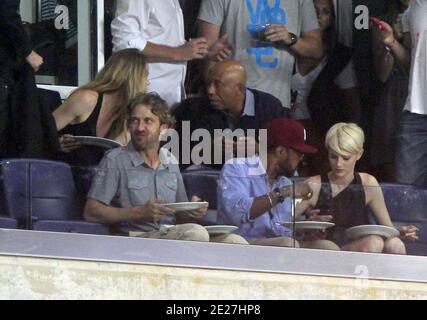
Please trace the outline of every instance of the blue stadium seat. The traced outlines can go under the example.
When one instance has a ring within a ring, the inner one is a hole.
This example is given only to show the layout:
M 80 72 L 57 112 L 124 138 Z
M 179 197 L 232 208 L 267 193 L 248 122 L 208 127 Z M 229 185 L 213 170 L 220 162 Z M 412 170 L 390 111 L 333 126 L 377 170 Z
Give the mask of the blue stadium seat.
M 382 183 L 381 186 L 384 196 L 387 208 L 389 212 L 391 219 L 396 227 L 408 225 L 415 225 L 420 229 L 419 236 L 419 240 L 415 242 L 405 242 L 409 255 L 418 255 L 427 256 L 427 190 L 419 188 L 409 185 L 389 183 Z
M 30 221 L 29 212 L 30 208 L 29 193 L 28 163 L 21 161 L 5 161 L 0 162 L 0 205 L 2 209 L 2 227 L 7 228 L 5 227 L 15 226 L 15 228 L 26 229 L 30 228 Z
M 12 160 L 6 161 L 1 164 L 2 169 L 5 180 L 3 186 L 5 195 L 7 199 L 7 209 L 12 217 L 19 213 L 23 213 L 30 220 L 29 229 L 44 231 L 86 233 L 91 234 L 109 234 L 109 228 L 103 225 L 84 221 L 82 216 L 85 199 L 77 190 L 75 184 L 71 168 L 68 164 L 57 162 L 41 160 Z M 12 183 L 6 184 L 6 179 Z
M 1 216 L 0 214 L 0 229 L 17 229 L 18 227 L 18 220 L 4 216 Z
M 197 196 L 203 200 L 209 202 L 209 209 L 208 213 L 205 217 L 200 220 L 200 224 L 205 225 L 213 225 L 217 224 L 217 188 L 220 171 L 211 170 L 202 172 L 198 171 L 192 172 L 187 172 L 183 173 L 183 178 L 187 193 L 188 197 Z

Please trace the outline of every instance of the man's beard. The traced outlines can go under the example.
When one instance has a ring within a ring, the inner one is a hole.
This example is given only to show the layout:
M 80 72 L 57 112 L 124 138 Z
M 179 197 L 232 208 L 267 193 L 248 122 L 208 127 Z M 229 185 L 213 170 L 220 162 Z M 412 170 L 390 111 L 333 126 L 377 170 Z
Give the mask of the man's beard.
M 156 147 L 158 142 L 158 139 L 154 137 L 150 138 L 149 137 L 146 141 L 142 142 L 137 142 L 137 140 L 136 139 L 132 139 L 132 142 L 135 150 L 139 152 L 144 151 L 146 151 L 152 149 Z
M 279 170 L 279 176 L 292 177 L 296 171 L 297 170 L 292 168 L 290 162 L 289 164 L 287 160 L 280 163 Z

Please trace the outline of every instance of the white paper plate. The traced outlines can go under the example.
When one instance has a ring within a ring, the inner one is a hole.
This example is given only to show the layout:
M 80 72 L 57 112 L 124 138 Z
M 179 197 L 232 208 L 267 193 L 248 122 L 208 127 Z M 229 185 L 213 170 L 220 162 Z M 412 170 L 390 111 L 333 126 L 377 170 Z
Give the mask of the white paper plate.
M 88 136 L 74 136 L 74 139 L 79 142 L 83 145 L 88 145 L 100 147 L 107 149 L 111 149 L 121 147 L 123 146 L 118 142 L 113 140 L 98 137 Z
M 400 235 L 400 232 L 396 229 L 391 227 L 380 225 L 360 225 L 362 226 L 358 226 L 350 228 L 345 231 L 345 235 L 350 239 L 357 239 L 365 236 L 374 235 L 380 236 L 386 238 L 396 237 Z
M 335 226 L 335 224 L 333 223 L 328 222 L 312 221 L 296 221 L 295 224 L 292 222 L 279 222 L 276 224 L 284 226 L 285 228 L 293 229 L 295 225 L 295 230 L 304 229 L 323 230 L 328 229 Z
M 182 203 L 175 203 L 163 204 L 163 206 L 173 209 L 177 212 L 186 211 L 190 211 L 197 210 L 201 208 L 209 205 L 209 203 L 207 202 L 184 202 Z
M 205 226 L 206 229 L 210 235 L 215 235 L 228 234 L 233 232 L 237 230 L 239 228 L 235 226 L 216 225 L 214 226 Z

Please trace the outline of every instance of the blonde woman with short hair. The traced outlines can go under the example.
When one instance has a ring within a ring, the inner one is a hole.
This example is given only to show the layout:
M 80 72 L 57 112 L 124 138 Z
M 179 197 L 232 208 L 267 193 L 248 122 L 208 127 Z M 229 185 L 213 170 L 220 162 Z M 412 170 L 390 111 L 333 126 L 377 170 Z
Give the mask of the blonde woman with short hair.
M 103 152 L 91 152 L 95 147 L 82 147 L 72 136 L 95 136 L 115 140 L 125 145 L 129 142 L 126 123 L 128 103 L 140 93 L 145 93 L 148 83 L 148 70 L 145 58 L 141 51 L 134 49 L 125 49 L 114 54 L 92 82 L 77 89 L 53 114 L 56 122 L 57 128 L 61 136 L 60 140 L 61 150 L 68 155 L 64 159 L 72 164 L 85 165 L 95 164 L 103 157 Z
M 373 235 L 367 236 L 354 241 L 347 239 L 344 234 L 346 229 L 359 225 L 370 225 L 366 211 L 367 207 L 371 210 L 378 224 L 393 227 L 393 225 L 386 207 L 382 191 L 376 178 L 368 174 L 355 172 L 356 162 L 363 157 L 365 137 L 363 130 L 354 123 L 338 123 L 331 128 L 326 135 L 325 143 L 328 153 L 330 171 L 326 174 L 307 179 L 313 189 L 313 196 L 310 200 L 304 201 L 297 207 L 297 214 L 303 213 L 315 220 L 328 221 L 334 222 L 336 226 L 327 235 L 328 239 L 334 242 L 344 251 L 355 251 L 377 253 L 406 254 L 406 248 L 401 239 L 407 239 L 414 240 L 418 239 L 416 227 L 412 226 L 402 227 L 400 237 L 396 237 L 385 240 L 381 237 Z

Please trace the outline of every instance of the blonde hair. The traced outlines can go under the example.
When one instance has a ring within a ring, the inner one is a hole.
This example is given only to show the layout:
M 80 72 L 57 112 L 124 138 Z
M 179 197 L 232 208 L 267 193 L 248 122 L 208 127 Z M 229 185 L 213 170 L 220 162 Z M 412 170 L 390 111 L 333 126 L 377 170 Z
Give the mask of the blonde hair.
M 107 136 L 111 138 L 115 138 L 127 130 L 127 107 L 132 99 L 141 93 L 145 93 L 148 83 L 148 69 L 145 57 L 139 49 L 124 49 L 113 54 L 102 69 L 98 73 L 93 81 L 77 89 L 76 91 L 87 89 L 95 91 L 100 94 L 118 92 L 121 94 L 122 100 L 118 109 L 120 113 L 119 117 L 114 121 Z
M 363 131 L 357 124 L 351 123 L 338 123 L 333 126 L 328 132 L 326 136 L 325 143 L 326 148 L 335 152 L 340 155 L 344 153 L 349 153 L 354 155 L 363 150 L 365 139 L 365 135 Z

